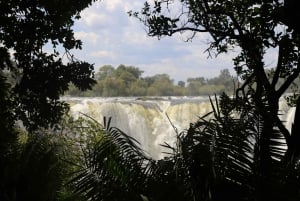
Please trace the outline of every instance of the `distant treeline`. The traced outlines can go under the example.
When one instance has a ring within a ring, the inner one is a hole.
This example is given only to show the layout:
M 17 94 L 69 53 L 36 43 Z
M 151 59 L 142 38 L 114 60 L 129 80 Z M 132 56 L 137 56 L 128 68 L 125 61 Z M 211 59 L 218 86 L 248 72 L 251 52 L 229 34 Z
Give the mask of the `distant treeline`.
M 126 96 L 194 96 L 218 94 L 225 92 L 232 94 L 234 90 L 234 83 L 237 80 L 230 74 L 228 69 L 221 70 L 219 76 L 209 79 L 202 77 L 188 78 L 187 82 L 181 81 L 174 83 L 174 80 L 170 78 L 170 76 L 166 74 L 159 74 L 147 77 L 142 77 L 143 71 L 136 67 L 130 66 L 120 65 L 116 68 L 110 65 L 103 65 L 95 75 L 97 83 L 92 90 L 83 92 L 78 90 L 72 85 L 67 95 L 74 96 L 99 96 L 103 97 Z
M 92 90 L 83 92 L 72 86 L 66 95 L 75 96 L 98 96 L 102 97 L 133 96 L 201 96 L 219 94 L 225 92 L 231 96 L 239 85 L 238 84 L 237 77 L 230 74 L 229 70 L 227 69 L 220 70 L 219 75 L 210 79 L 202 77 L 187 78 L 187 81 L 179 81 L 176 83 L 168 74 L 158 74 L 153 76 L 143 77 L 143 71 L 137 67 L 131 66 L 119 65 L 117 68 L 110 65 L 103 65 L 95 75 L 97 83 Z M 298 90 L 298 86 L 300 86 L 300 79 L 296 79 L 296 80 L 287 91 L 289 93 Z M 271 78 L 274 74 L 274 69 L 269 69 L 266 74 Z M 283 83 L 283 79 L 280 77 L 278 83 Z

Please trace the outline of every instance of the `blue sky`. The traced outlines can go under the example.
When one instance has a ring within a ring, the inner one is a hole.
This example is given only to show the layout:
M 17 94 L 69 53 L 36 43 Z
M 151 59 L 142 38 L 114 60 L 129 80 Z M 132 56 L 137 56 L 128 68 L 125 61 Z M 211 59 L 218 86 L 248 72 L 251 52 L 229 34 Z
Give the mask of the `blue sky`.
M 127 12 L 130 10 L 138 11 L 142 7 L 145 0 L 106 0 L 95 2 L 92 6 L 84 10 L 81 14 L 82 18 L 76 22 L 74 28 L 76 38 L 81 39 L 83 43 L 83 50 L 73 52 L 77 58 L 90 62 L 95 64 L 95 72 L 100 67 L 107 64 L 117 67 L 119 64 L 130 65 L 137 67 L 144 71 L 143 76 L 150 76 L 164 73 L 169 74 L 171 78 L 177 81 L 181 80 L 185 81 L 190 77 L 214 77 L 219 75 L 220 70 L 226 68 L 232 70 L 233 67 L 232 60 L 233 53 L 229 55 L 221 55 L 216 58 L 207 58 L 208 54 L 204 52 L 208 46 L 209 35 L 199 34 L 194 38 L 192 42 L 184 42 L 184 36 L 178 34 L 171 37 L 166 37 L 159 40 L 148 36 L 143 25 L 136 19 L 128 16 Z

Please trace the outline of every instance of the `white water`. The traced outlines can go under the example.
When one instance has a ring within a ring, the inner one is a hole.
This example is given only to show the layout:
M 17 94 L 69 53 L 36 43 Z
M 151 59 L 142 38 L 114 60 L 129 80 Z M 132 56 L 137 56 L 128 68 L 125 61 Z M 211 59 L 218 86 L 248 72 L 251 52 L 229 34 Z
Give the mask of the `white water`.
M 174 127 L 180 132 L 188 128 L 190 123 L 195 122 L 199 116 L 202 116 L 211 111 L 211 105 L 207 97 L 180 97 L 164 98 L 143 100 L 135 98 L 79 98 L 69 97 L 63 99 L 69 103 L 71 108 L 70 112 L 75 117 L 77 117 L 83 113 L 96 119 L 98 122 L 103 123 L 103 117 L 112 117 L 111 126 L 115 126 L 134 138 L 140 143 L 142 148 L 152 157 L 155 159 L 159 159 L 167 155 L 162 152 L 171 152 L 160 145 L 164 143 L 174 145 L 176 138 L 176 132 Z M 290 129 L 293 118 L 293 108 L 289 108 L 284 101 L 280 101 L 280 106 L 283 115 L 280 116 L 283 121 L 286 121 L 286 126 Z

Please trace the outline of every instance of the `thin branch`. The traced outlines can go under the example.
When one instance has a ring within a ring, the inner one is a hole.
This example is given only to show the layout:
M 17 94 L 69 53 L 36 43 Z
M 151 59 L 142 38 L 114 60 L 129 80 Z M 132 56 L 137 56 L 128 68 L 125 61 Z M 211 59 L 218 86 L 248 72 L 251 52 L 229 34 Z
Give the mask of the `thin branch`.
M 243 32 L 242 28 L 238 22 L 237 21 L 233 14 L 234 13 L 229 13 L 228 15 L 234 24 L 234 25 L 238 31 L 240 36 L 243 36 Z
M 279 46 L 278 61 L 277 65 L 272 81 L 271 85 L 274 89 L 279 79 L 280 70 L 282 66 L 282 62 L 283 56 L 282 57 L 283 49 L 283 48 L 281 44 Z
M 182 28 L 175 29 L 170 31 L 170 35 L 169 36 L 173 35 L 174 33 L 188 31 L 199 32 L 206 33 L 204 32 L 209 32 L 209 30 L 205 29 L 201 29 L 190 27 L 180 27 Z
M 253 72 L 246 80 L 242 85 L 242 86 L 237 89 L 236 92 L 236 97 L 239 97 L 239 91 L 241 91 L 244 97 L 245 95 L 245 91 L 244 90 L 247 85 L 251 82 L 255 75 L 254 74 Z

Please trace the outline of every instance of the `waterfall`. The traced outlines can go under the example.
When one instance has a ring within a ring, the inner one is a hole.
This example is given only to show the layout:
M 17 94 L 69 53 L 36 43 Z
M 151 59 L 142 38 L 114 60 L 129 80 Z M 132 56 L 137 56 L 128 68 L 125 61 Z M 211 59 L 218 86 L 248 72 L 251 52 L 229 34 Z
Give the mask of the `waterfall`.
M 95 119 L 102 124 L 104 117 L 112 117 L 111 125 L 120 129 L 137 140 L 145 152 L 155 159 L 159 159 L 165 156 L 164 152 L 169 152 L 171 151 L 160 145 L 167 143 L 173 146 L 176 140 L 176 129 L 178 133 L 188 128 L 190 123 L 196 122 L 197 118 L 206 114 L 211 111 L 211 105 L 208 97 L 163 97 L 147 99 L 131 98 L 86 98 L 69 97 L 63 99 L 70 104 L 70 111 L 72 116 L 77 117 L 82 113 L 83 113 Z M 280 103 L 280 110 L 282 114 L 280 117 L 286 124 L 287 128 L 290 129 L 293 118 L 293 108 L 289 108 L 283 99 Z
M 179 133 L 180 132 L 188 128 L 190 123 L 196 121 L 198 117 L 203 115 L 212 110 L 208 98 L 199 97 L 195 98 L 157 98 L 143 100 L 136 98 L 81 98 L 69 97 L 64 100 L 70 104 L 70 111 L 72 116 L 77 117 L 82 113 L 92 117 L 102 124 L 104 117 L 112 117 L 111 126 L 115 126 L 136 139 L 140 143 L 142 148 L 152 157 L 156 159 L 161 158 L 166 155 L 162 153 L 171 151 L 161 146 L 162 144 L 167 143 L 173 146 L 176 140 L 176 134 L 175 127 Z

